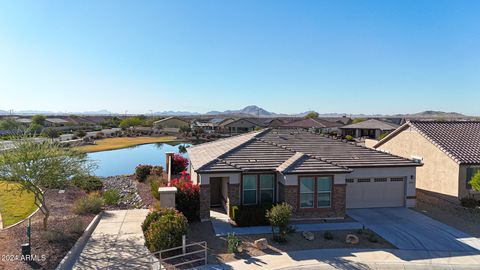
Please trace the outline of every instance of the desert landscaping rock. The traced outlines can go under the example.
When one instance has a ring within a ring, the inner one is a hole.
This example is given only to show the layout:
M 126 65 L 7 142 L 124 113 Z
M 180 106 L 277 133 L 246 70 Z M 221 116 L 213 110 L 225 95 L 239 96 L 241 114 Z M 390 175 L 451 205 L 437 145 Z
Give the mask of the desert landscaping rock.
M 359 243 L 359 239 L 356 235 L 350 234 L 349 233 L 346 237 L 346 243 L 349 244 L 350 244 L 354 245 Z
M 103 184 L 103 191 L 109 190 L 113 189 L 118 190 L 120 198 L 119 203 L 115 206 L 108 206 L 107 209 L 134 209 L 147 208 L 143 202 L 139 194 L 135 185 L 130 176 L 113 176 L 109 177 L 102 178 Z
M 302 234 L 305 239 L 311 241 L 312 241 L 316 238 L 314 238 L 314 234 L 312 232 L 308 231 L 304 231 Z
M 266 238 L 261 238 L 259 239 L 254 241 L 254 246 L 258 249 L 260 250 L 264 250 L 268 248 L 268 242 Z

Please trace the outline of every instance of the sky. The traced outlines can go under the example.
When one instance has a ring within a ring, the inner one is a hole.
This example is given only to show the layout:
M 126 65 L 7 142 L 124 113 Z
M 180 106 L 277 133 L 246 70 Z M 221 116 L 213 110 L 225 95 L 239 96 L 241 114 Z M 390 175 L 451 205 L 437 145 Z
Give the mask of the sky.
M 114 112 L 143 113 L 172 110 L 202 112 L 242 108 L 254 104 L 278 113 L 296 113 L 313 110 L 323 113 L 349 113 L 382 114 L 411 113 L 427 110 L 455 111 L 471 115 L 480 115 L 480 1 L 405 0 L 391 1 L 326 1 L 243 0 L 239 1 L 107 1 L 45 1 L 0 0 L 0 110 L 42 110 L 68 112 L 107 110 Z

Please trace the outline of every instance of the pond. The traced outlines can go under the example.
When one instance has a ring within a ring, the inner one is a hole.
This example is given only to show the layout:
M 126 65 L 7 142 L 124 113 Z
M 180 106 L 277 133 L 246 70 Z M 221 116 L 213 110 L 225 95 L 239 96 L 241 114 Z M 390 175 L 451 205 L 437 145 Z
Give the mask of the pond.
M 120 149 L 100 152 L 88 153 L 89 158 L 97 162 L 98 168 L 94 171 L 94 175 L 103 177 L 126 174 L 133 174 L 136 166 L 140 164 L 159 165 L 163 166 L 165 169 L 166 161 L 165 152 L 172 152 L 179 153 L 179 146 L 182 145 L 188 146 L 191 144 L 182 144 L 172 145 L 165 143 L 153 143 L 151 144 L 147 144 Z M 187 153 L 183 153 L 184 157 L 188 157 Z

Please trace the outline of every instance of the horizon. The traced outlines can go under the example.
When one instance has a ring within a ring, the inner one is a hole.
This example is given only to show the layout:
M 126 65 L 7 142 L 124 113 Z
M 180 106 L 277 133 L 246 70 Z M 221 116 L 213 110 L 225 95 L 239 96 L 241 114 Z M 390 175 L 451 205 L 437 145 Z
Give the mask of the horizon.
M 480 3 L 467 1 L 361 1 L 294 1 L 246 1 L 239 3 L 212 1 L 161 2 L 153 1 L 134 3 L 119 1 L 83 1 L 79 3 L 51 1 L 8 1 L 0 3 L 0 110 L 70 112 L 107 110 L 113 113 L 144 114 L 163 111 L 185 111 L 203 113 L 211 111 L 237 110 L 254 103 L 267 111 L 283 114 L 296 114 L 311 110 L 320 113 L 387 115 L 416 113 L 430 110 L 461 113 L 472 116 L 480 115 L 476 102 L 480 97 L 480 55 L 475 53 L 480 45 Z

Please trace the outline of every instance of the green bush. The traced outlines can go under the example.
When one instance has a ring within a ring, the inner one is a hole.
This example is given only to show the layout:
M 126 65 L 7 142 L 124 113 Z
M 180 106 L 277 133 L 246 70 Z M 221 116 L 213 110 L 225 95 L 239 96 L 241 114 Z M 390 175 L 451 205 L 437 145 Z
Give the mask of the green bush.
M 88 192 L 97 191 L 101 190 L 103 186 L 103 183 L 100 178 L 93 176 L 77 176 L 72 179 L 72 183 L 73 185 L 82 189 Z
M 163 210 L 161 209 L 154 211 L 148 214 L 146 218 L 142 224 L 142 228 L 143 232 L 146 232 L 149 228 L 151 223 L 158 220 L 162 214 L 164 212 L 160 212 Z
M 152 171 L 153 166 L 149 165 L 138 165 L 135 169 L 135 179 L 140 182 L 141 182 L 145 181 L 148 175 L 150 175 L 151 169 Z
M 246 206 L 242 205 L 236 205 L 232 207 L 232 218 L 239 227 L 247 226 L 268 225 L 270 224 L 266 216 L 267 211 L 271 209 L 273 205 L 271 204 L 263 204 L 261 205 L 250 205 Z
M 150 184 L 151 189 L 151 193 L 154 198 L 158 200 L 160 199 L 158 191 L 158 188 L 166 186 L 166 182 L 161 176 L 155 175 L 149 175 L 147 178 L 147 182 L 151 183 Z
M 81 215 L 90 214 L 97 214 L 101 211 L 103 204 L 103 200 L 98 193 L 91 193 L 81 198 L 74 202 L 73 209 L 74 213 Z
M 479 191 L 480 191 L 480 171 L 477 171 L 469 181 L 468 183 L 471 185 L 474 190 Z
M 230 232 L 227 236 L 227 251 L 230 253 L 236 253 L 238 252 L 238 248 L 241 244 L 241 241 L 234 233 L 230 234 Z
M 188 222 L 185 216 L 179 212 L 174 209 L 164 209 L 159 216 L 151 221 L 146 232 L 144 233 L 145 239 L 145 244 L 151 252 L 156 252 L 160 250 L 167 249 L 179 246 L 182 244 L 182 236 L 187 234 L 188 226 Z
M 378 242 L 378 238 L 376 234 L 371 232 L 372 233 L 369 233 L 367 237 L 368 241 L 374 243 Z
M 334 238 L 332 233 L 328 231 L 324 232 L 323 236 L 325 240 L 333 240 Z
M 109 189 L 104 192 L 103 197 L 105 204 L 110 205 L 117 205 L 120 199 L 119 191 L 116 189 Z
M 353 141 L 354 140 L 353 136 L 349 135 L 346 135 L 345 138 L 347 141 Z
M 286 241 L 286 236 L 288 232 L 288 229 L 293 208 L 292 206 L 286 203 L 282 203 L 274 206 L 266 212 L 266 216 L 269 222 L 272 227 L 273 238 L 275 241 L 282 242 Z M 275 233 L 276 229 L 278 232 L 278 234 Z

